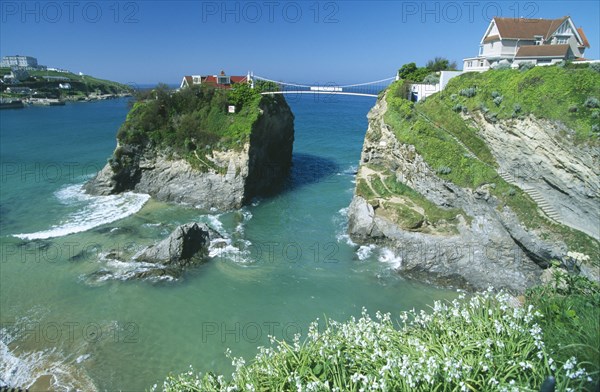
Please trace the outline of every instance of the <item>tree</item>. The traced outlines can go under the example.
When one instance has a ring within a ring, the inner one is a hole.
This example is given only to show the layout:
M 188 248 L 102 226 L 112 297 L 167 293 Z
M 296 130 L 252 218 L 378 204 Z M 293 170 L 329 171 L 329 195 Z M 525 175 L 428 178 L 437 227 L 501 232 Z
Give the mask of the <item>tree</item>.
M 426 68 L 433 72 L 435 72 L 447 70 L 456 70 L 456 62 L 451 62 L 447 59 L 443 57 L 436 57 L 433 59 L 428 61 L 426 65 Z
M 413 63 L 408 63 L 403 65 L 398 71 L 398 75 L 400 79 L 407 80 L 409 75 L 413 74 L 417 69 L 416 63 L 412 62 Z

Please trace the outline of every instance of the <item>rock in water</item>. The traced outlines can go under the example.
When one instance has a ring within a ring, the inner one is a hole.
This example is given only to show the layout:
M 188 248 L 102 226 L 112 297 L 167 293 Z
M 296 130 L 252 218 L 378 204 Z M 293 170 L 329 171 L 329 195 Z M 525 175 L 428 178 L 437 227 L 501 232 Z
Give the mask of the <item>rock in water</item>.
M 208 249 L 211 239 L 222 237 L 217 233 L 204 224 L 193 223 L 189 223 L 177 227 L 167 238 L 156 244 L 147 248 L 135 257 L 135 261 L 157 263 L 172 266 L 182 266 L 191 263 L 195 260 L 199 260 L 208 254 Z

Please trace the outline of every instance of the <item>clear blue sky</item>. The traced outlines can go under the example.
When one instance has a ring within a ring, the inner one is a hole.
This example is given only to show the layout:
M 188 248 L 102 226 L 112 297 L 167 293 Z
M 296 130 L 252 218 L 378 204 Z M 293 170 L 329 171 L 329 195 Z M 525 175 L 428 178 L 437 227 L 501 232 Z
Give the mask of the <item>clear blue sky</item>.
M 462 64 L 462 58 L 477 55 L 479 42 L 492 16 L 550 18 L 570 15 L 577 26 L 583 27 L 592 47 L 585 53 L 587 58 L 600 59 L 600 6 L 598 1 L 289 1 L 282 0 L 248 1 L 93 1 L 80 0 L 34 1 L 28 2 L 0 0 L 0 55 L 22 54 L 37 57 L 41 64 L 63 68 L 125 83 L 179 83 L 183 74 L 213 74 L 223 69 L 229 74 L 245 74 L 249 69 L 262 76 L 294 82 L 343 83 L 370 81 L 393 76 L 402 64 L 413 61 L 421 65 L 434 56 L 443 56 Z

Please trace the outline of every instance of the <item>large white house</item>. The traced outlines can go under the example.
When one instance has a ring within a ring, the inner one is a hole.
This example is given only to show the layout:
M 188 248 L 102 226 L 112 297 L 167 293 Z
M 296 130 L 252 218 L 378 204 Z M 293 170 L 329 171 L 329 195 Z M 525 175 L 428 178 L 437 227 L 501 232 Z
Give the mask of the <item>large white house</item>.
M 538 65 L 549 65 L 565 60 L 573 60 L 582 59 L 585 49 L 590 46 L 582 28 L 576 28 L 570 16 L 566 16 L 558 19 L 542 19 L 508 18 L 496 17 L 492 19 L 480 42 L 479 56 L 464 59 L 463 72 L 476 71 L 484 71 L 494 67 L 499 64 L 506 63 L 515 66 L 522 62 L 528 62 Z

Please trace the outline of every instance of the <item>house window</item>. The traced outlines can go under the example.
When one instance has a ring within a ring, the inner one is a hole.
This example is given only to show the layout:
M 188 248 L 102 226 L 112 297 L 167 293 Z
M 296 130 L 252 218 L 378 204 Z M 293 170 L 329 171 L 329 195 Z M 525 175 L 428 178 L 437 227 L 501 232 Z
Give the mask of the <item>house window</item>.
M 469 68 L 472 67 L 472 61 L 468 61 L 467 65 Z
M 479 67 L 483 67 L 484 66 L 484 62 L 485 61 L 481 60 L 479 62 Z
M 219 76 L 218 79 L 218 84 L 230 84 L 230 81 L 228 76 Z
M 562 37 L 557 39 L 557 44 L 567 44 L 567 38 Z

